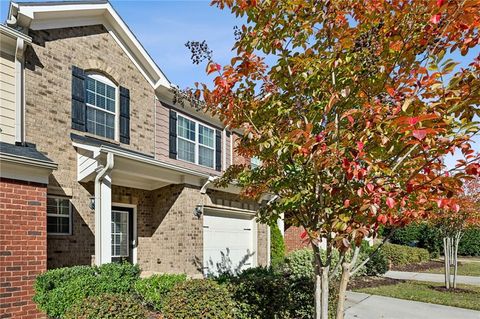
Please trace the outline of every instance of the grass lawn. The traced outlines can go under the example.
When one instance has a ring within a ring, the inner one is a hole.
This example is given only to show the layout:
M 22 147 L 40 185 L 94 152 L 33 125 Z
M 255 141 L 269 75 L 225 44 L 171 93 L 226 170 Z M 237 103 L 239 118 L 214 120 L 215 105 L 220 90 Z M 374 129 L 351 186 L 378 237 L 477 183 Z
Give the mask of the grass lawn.
M 459 285 L 456 291 L 454 292 L 442 290 L 442 283 L 434 283 L 409 281 L 391 285 L 386 285 L 375 287 L 371 287 L 358 289 L 354 289 L 354 291 L 377 295 L 409 300 L 431 303 L 476 310 L 480 310 L 480 287 L 464 285 Z
M 458 275 L 476 276 L 480 276 L 480 262 L 467 262 L 469 263 L 464 262 L 458 266 Z M 436 273 L 441 274 L 445 273 L 443 268 L 435 268 L 427 270 L 421 272 Z

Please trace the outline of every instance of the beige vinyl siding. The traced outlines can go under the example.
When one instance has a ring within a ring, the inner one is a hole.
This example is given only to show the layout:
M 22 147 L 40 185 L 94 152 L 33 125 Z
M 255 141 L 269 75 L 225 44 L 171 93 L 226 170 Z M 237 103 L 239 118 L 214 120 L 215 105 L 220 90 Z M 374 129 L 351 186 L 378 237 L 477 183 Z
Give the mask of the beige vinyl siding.
M 2 52 L 0 54 L 0 130 L 1 128 L 0 139 L 2 142 L 13 143 L 15 142 L 15 62 L 14 57 Z

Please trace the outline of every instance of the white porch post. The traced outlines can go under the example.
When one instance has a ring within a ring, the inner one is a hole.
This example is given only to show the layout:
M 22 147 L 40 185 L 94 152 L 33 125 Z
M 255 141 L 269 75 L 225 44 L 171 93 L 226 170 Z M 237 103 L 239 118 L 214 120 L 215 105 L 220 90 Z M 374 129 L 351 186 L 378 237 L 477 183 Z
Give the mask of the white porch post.
M 114 157 L 112 153 L 107 153 L 107 162 L 105 166 L 106 167 L 100 166 L 95 179 L 95 255 L 95 264 L 99 265 L 111 262 L 111 205 L 112 201 L 111 188 L 112 181 L 111 176 L 111 171 L 114 165 Z
M 101 214 L 100 219 L 101 241 L 100 245 L 101 247 L 101 251 L 100 264 L 111 263 L 111 230 L 112 214 L 111 209 L 112 205 L 111 184 L 111 175 L 107 174 L 103 179 L 100 187 L 101 197 Z

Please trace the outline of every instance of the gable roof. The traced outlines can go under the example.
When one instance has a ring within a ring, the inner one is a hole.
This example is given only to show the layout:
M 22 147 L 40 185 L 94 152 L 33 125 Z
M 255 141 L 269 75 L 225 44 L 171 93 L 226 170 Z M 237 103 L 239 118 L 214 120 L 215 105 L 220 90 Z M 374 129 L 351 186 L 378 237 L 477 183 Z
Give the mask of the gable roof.
M 108 1 L 90 1 L 62 1 L 40 2 L 11 2 L 8 15 L 9 21 L 16 21 L 17 26 L 25 29 L 40 30 L 80 26 L 97 25 L 102 23 L 115 40 L 124 51 L 155 90 L 162 87 L 167 88 L 171 88 L 171 83 L 157 65 L 138 40 L 133 33 Z

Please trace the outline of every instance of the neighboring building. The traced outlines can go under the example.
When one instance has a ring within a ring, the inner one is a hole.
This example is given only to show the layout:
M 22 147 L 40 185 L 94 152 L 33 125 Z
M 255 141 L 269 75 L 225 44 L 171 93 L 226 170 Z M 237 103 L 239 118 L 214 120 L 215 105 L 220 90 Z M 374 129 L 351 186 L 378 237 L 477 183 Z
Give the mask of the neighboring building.
M 37 259 L 41 265 L 37 270 L 64 266 L 99 264 L 124 260 L 136 263 L 147 273 L 185 273 L 194 277 L 199 277 L 231 263 L 235 269 L 269 264 L 269 228 L 254 219 L 258 204 L 240 198 L 236 186 L 217 190 L 210 182 L 231 164 L 246 161 L 233 153 L 234 144 L 239 135 L 226 129 L 220 121 L 192 108 L 174 106 L 169 81 L 108 2 L 90 1 L 69 2 L 12 3 L 8 15 L 10 28 L 2 27 L 12 35 L 12 51 L 4 53 L 2 30 L 1 162 L 2 174 L 1 205 L 12 210 L 1 210 L 2 232 L 17 232 L 18 223 L 2 224 L 11 214 L 20 217 L 29 205 L 11 206 L 26 187 L 32 187 L 38 192 L 29 204 L 36 205 L 36 228 L 27 234 L 41 238 L 48 248 Z M 21 177 L 3 172 L 12 163 L 6 156 L 33 157 L 33 168 Z M 3 293 L 4 271 L 13 271 L 26 261 L 21 257 L 6 263 L 8 269 L 1 268 Z M 9 257 L 10 242 L 1 242 L 0 255 Z M 25 42 L 21 49 L 14 45 L 15 36 Z M 12 76 L 15 63 L 21 71 Z M 4 84 L 4 74 L 9 74 L 9 83 Z

